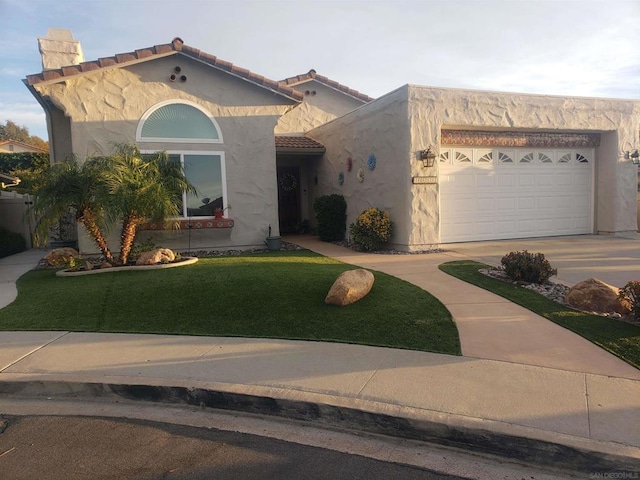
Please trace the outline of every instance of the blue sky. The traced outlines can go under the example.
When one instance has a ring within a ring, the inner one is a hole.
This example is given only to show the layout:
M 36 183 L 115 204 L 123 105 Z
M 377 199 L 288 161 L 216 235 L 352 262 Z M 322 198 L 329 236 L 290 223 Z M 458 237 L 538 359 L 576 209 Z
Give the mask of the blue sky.
M 10 119 L 29 128 L 31 134 L 47 139 L 44 112 L 21 81 L 26 75 L 42 71 L 36 38 L 45 36 L 49 27 L 70 29 L 82 46 L 87 61 L 170 41 L 178 35 L 185 43 L 278 81 L 314 68 L 319 73 L 375 97 L 407 84 L 548 94 L 640 99 L 640 0 L 591 1 L 587 0 L 392 0 L 379 1 L 331 0 L 77 0 L 0 0 L 1 39 L 0 66 L 0 122 Z

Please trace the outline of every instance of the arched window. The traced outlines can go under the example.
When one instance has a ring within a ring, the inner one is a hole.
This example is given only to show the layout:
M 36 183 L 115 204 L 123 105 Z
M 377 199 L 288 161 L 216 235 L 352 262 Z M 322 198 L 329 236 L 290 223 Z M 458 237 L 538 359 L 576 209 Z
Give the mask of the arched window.
M 171 100 L 154 106 L 146 112 L 140 120 L 136 134 L 137 141 L 141 142 L 202 143 L 222 143 L 222 135 L 216 121 L 197 105 L 191 102 Z
M 195 217 L 209 217 L 215 215 L 216 210 L 224 210 L 227 206 L 227 196 L 224 152 L 217 146 L 215 151 L 201 144 L 222 144 L 223 138 L 217 122 L 195 103 L 181 100 L 172 100 L 155 105 L 143 115 L 138 125 L 136 136 L 141 152 L 145 154 L 151 154 L 155 152 L 145 147 L 145 142 L 162 143 L 161 149 L 167 152 L 170 160 L 180 164 L 186 176 L 196 189 L 196 193 L 184 193 L 180 207 L 180 217 L 186 218 Z M 198 150 L 182 148 L 184 143 L 199 144 Z

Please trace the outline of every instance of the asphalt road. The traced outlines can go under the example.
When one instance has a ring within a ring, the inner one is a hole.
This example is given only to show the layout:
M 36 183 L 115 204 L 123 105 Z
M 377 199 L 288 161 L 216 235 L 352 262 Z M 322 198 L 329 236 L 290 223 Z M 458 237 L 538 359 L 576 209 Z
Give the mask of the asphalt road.
M 0 477 L 4 480 L 38 479 L 57 480 L 92 479 L 217 479 L 262 479 L 350 479 L 456 480 L 463 477 L 441 475 L 414 467 L 382 462 L 364 457 L 247 434 L 137 420 L 65 416 L 3 416 L 5 430 L 0 434 Z

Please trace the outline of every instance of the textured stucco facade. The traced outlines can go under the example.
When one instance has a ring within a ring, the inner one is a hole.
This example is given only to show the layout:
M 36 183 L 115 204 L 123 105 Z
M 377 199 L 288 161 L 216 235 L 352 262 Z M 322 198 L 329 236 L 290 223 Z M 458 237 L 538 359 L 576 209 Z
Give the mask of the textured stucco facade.
M 440 243 L 439 219 L 440 201 L 437 183 L 412 185 L 412 177 L 438 177 L 438 162 L 432 167 L 426 167 L 418 159 L 419 152 L 430 146 L 439 151 L 442 128 L 507 131 L 600 133 L 601 142 L 596 152 L 594 196 L 595 200 L 595 233 L 609 233 L 637 231 L 637 195 L 635 166 L 623 158 L 623 152 L 637 148 L 640 125 L 640 101 L 561 97 L 423 87 L 407 85 L 338 119 L 310 131 L 311 135 L 326 146 L 327 152 L 319 170 L 321 180 L 318 194 L 342 193 L 348 201 L 348 224 L 369 205 L 388 210 L 395 227 L 392 244 L 407 250 L 420 250 Z M 345 161 L 349 156 L 355 159 L 354 171 L 364 166 L 365 180 L 358 183 L 353 172 L 347 174 Z M 374 171 L 367 171 L 365 156 L 374 153 L 378 161 Z M 337 180 L 340 170 L 345 172 L 344 185 L 340 186 Z
M 296 108 L 291 110 L 281 117 L 275 129 L 275 134 L 302 134 L 345 114 L 363 105 L 363 101 L 348 96 L 315 80 L 311 80 L 292 87 L 305 95 L 303 103 Z
M 412 162 L 410 128 L 406 90 L 401 88 L 309 132 L 312 137 L 324 144 L 327 150 L 323 159 L 318 166 L 318 187 L 314 192 L 316 196 L 335 193 L 344 195 L 347 203 L 347 225 L 353 222 L 362 211 L 372 206 L 387 210 L 394 224 L 394 232 L 391 243 L 398 246 L 409 245 L 412 217 L 410 210 L 411 200 L 409 187 Z M 371 170 L 368 164 L 372 153 L 376 159 L 375 169 Z M 348 172 L 347 159 L 352 158 L 352 170 Z M 344 182 L 341 186 L 338 181 L 341 171 L 344 176 Z
M 213 229 L 173 232 L 141 232 L 142 236 L 176 249 L 208 249 L 232 247 L 245 248 L 261 245 L 271 224 L 273 234 L 278 234 L 278 222 L 275 147 L 273 137 L 276 124 L 281 115 L 294 106 L 296 102 L 179 55 L 170 56 L 117 69 L 107 69 L 62 81 L 34 86 L 41 95 L 54 105 L 54 111 L 64 115 L 65 122 L 58 123 L 63 132 L 67 123 L 69 134 L 67 141 L 57 143 L 55 155 L 57 161 L 72 153 L 81 160 L 89 156 L 112 153 L 113 143 L 137 143 L 141 150 L 175 150 L 223 153 L 226 169 L 227 205 L 231 205 L 230 215 L 236 220 L 232 229 Z M 193 102 L 215 119 L 222 133 L 223 143 L 206 143 L 136 142 L 136 130 L 144 113 L 158 104 L 168 100 Z M 187 78 L 186 82 L 169 82 L 169 75 L 178 65 Z M 88 239 L 80 235 L 80 251 L 91 251 L 93 247 Z M 115 237 L 111 243 L 117 245 Z

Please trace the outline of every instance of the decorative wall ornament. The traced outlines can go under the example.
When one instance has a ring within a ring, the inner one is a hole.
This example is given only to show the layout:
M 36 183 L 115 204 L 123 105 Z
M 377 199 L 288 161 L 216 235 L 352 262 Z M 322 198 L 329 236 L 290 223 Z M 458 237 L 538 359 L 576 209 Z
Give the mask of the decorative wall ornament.
M 563 148 L 596 148 L 600 146 L 600 134 L 594 133 L 575 133 L 495 131 L 448 130 L 442 130 L 442 145 L 481 147 L 490 147 L 494 146 L 503 147 Z
M 368 157 L 368 161 L 367 163 L 369 170 L 373 171 L 376 167 L 377 160 L 375 155 L 373 153 Z
M 362 183 L 364 180 L 364 173 L 362 168 L 360 168 L 357 173 L 357 178 L 360 183 Z
M 353 165 L 353 161 L 351 157 L 350 156 L 347 160 L 347 171 L 350 172 L 352 171 Z
M 343 172 L 340 172 L 338 176 L 338 181 L 339 185 L 343 185 L 345 177 Z
M 297 180 L 295 176 L 290 173 L 285 173 L 280 176 L 279 182 L 281 189 L 284 191 L 294 191 L 297 187 Z

